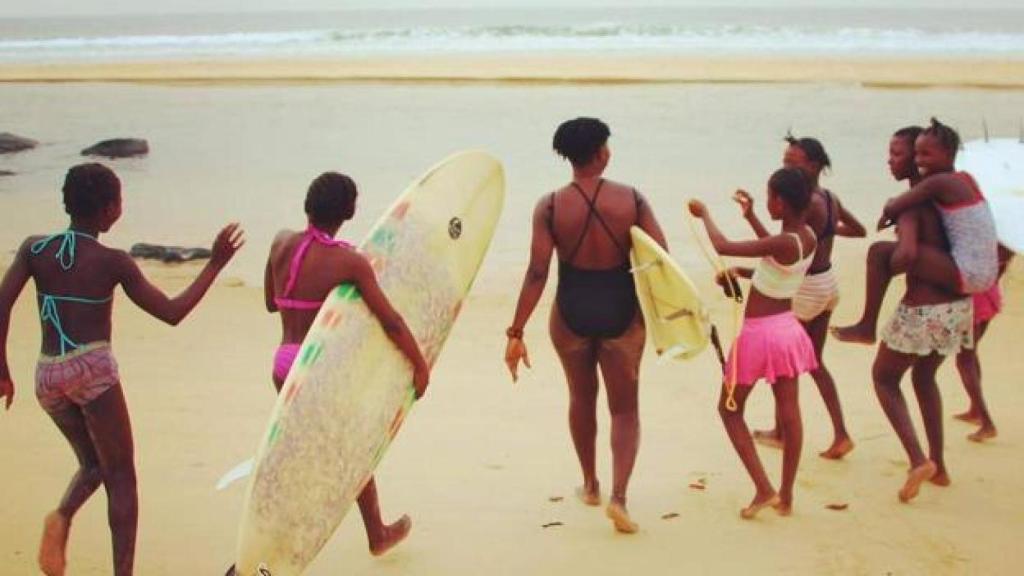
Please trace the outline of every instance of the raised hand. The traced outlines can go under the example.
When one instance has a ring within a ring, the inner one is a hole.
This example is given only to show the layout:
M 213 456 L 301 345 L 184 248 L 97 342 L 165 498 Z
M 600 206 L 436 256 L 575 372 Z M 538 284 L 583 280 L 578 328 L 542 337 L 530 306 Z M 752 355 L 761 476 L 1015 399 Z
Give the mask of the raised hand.
M 752 196 L 746 191 L 742 189 L 737 189 L 733 195 L 733 200 L 740 206 L 743 217 L 748 217 L 753 211 L 753 206 L 754 202 Z
M 697 218 L 701 218 L 705 217 L 707 213 L 707 209 L 703 202 L 695 199 L 691 199 L 688 203 L 688 207 L 689 211 L 692 216 Z
M 213 243 L 211 261 L 216 267 L 223 267 L 230 261 L 235 254 L 245 244 L 244 232 L 238 223 L 231 223 L 223 228 L 218 234 Z

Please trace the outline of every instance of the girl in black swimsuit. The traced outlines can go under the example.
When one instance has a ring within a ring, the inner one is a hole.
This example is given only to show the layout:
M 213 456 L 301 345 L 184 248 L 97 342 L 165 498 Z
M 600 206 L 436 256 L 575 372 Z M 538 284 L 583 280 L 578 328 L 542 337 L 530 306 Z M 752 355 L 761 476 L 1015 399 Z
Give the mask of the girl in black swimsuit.
M 540 199 L 534 212 L 531 256 L 512 324 L 505 333 L 509 337 L 504 359 L 515 381 L 520 360 L 530 366 L 523 331 L 544 290 L 553 253 L 558 251 L 559 275 L 556 303 L 552 310 L 548 329 L 567 378 L 570 396 L 569 415 L 570 430 L 582 471 L 583 485 L 575 492 L 586 505 L 598 506 L 602 501 L 595 467 L 596 405 L 598 390 L 598 367 L 603 377 L 611 415 L 611 440 L 613 456 L 613 486 L 606 512 L 617 530 L 631 534 L 637 530 L 626 509 L 626 491 L 638 449 L 640 431 L 637 407 L 639 365 L 645 341 L 645 331 L 629 269 L 630 227 L 636 224 L 665 247 L 664 236 L 648 204 L 634 188 L 601 178 L 611 156 L 607 144 L 609 128 L 598 119 L 580 118 L 563 123 L 554 134 L 554 149 L 573 164 L 573 182 Z

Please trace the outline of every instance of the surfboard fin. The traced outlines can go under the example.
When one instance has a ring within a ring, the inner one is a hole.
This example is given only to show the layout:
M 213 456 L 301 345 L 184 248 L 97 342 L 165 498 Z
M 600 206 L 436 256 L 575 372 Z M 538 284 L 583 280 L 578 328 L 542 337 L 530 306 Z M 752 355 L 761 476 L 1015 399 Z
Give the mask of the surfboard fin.
M 667 363 L 671 360 L 686 353 L 688 349 L 686 346 L 681 345 L 677 345 L 665 350 L 660 353 L 656 362 L 659 366 Z
M 248 476 L 252 473 L 254 466 L 254 460 L 250 458 L 238 464 L 225 473 L 216 483 L 216 490 L 220 492 L 235 482 Z

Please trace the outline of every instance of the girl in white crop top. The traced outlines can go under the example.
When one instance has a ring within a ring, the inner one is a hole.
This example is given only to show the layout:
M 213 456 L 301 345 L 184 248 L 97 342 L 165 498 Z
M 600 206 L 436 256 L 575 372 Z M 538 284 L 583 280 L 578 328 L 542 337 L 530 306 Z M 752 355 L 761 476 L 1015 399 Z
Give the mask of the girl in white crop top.
M 771 506 L 781 515 L 790 515 L 793 503 L 793 490 L 802 444 L 802 426 L 797 399 L 797 377 L 818 367 L 812 342 L 791 311 L 792 301 L 812 260 L 816 241 L 815 235 L 805 223 L 804 215 L 810 200 L 810 185 L 799 170 L 783 168 L 775 172 L 769 180 L 767 190 L 767 205 L 772 218 L 782 222 L 782 233 L 747 241 L 731 241 L 724 236 L 712 220 L 704 204 L 695 200 L 689 203 L 690 213 L 704 222 L 713 246 L 721 255 L 762 258 L 755 269 L 734 269 L 729 273 L 753 278 L 753 288 L 747 302 L 743 327 L 733 344 L 725 370 L 719 408 L 728 436 L 754 483 L 756 491 L 751 503 L 739 512 L 744 519 L 752 518 L 762 509 Z M 755 382 L 762 379 L 771 383 L 783 432 L 783 462 L 780 488 L 777 493 L 763 468 L 743 415 L 745 404 Z M 726 286 L 733 284 L 720 277 L 719 282 Z
M 795 263 L 788 265 L 781 264 L 771 255 L 764 256 L 758 263 L 753 272 L 751 279 L 753 288 L 765 296 L 775 299 L 791 299 L 796 295 L 809 268 L 814 256 L 814 248 L 804 257 L 802 240 L 799 234 L 786 232 L 782 235 L 792 238 L 798 250 L 798 259 Z

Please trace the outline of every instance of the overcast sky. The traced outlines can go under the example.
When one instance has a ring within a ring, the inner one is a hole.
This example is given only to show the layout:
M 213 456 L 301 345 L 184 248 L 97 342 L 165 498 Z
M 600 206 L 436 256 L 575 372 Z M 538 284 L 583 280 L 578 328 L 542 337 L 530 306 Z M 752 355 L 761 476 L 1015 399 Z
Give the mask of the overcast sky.
M 848 6 L 857 7 L 880 6 L 933 8 L 938 7 L 963 8 L 966 3 L 973 9 L 1019 7 L 1021 0 L 727 0 L 720 2 L 713 0 L 430 0 L 267 0 L 254 7 L 252 0 L 0 0 L 0 17 L 183 13 L 206 12 L 237 12 L 275 10 L 303 11 L 316 10 L 404 8 L 447 7 L 516 7 L 539 6 L 588 7 L 614 6 L 627 7 L 639 5 L 688 6 L 720 6 L 724 5 L 769 7 L 774 6 Z

